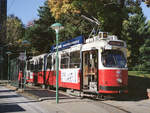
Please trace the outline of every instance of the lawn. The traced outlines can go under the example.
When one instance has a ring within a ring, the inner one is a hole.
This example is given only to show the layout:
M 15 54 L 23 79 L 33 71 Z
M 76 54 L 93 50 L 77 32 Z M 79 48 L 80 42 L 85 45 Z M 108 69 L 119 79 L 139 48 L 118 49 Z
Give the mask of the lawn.
M 150 73 L 149 73 L 142 71 L 128 71 L 128 75 L 131 76 L 132 76 L 145 77 L 150 78 Z

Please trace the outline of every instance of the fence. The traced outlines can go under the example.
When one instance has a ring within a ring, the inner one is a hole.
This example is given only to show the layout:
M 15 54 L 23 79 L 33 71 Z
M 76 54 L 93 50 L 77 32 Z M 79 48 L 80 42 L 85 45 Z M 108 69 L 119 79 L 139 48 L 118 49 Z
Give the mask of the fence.
M 10 81 L 11 85 L 16 86 L 14 87 L 19 87 L 18 77 L 19 73 L 19 62 L 18 58 L 13 58 L 15 59 L 10 60 L 10 76 L 9 74 L 10 78 Z

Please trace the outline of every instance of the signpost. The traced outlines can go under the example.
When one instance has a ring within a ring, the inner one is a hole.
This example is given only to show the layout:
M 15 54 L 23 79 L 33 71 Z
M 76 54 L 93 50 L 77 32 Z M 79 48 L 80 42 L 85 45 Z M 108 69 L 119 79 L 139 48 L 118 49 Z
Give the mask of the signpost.
M 19 58 L 19 60 L 24 61 L 26 61 L 26 53 L 25 52 L 21 52 Z

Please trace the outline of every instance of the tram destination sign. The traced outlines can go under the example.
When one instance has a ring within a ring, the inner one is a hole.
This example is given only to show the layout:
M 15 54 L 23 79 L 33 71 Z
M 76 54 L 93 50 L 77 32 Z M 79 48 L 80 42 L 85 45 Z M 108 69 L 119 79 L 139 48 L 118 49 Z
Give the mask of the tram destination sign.
M 79 36 L 70 40 L 65 41 L 58 44 L 58 50 L 61 50 L 66 49 L 70 47 L 78 44 L 82 44 L 83 42 L 83 36 Z M 50 52 L 52 52 L 56 51 L 57 48 L 56 45 L 53 45 L 52 47 L 51 45 Z
M 109 44 L 115 46 L 124 46 L 124 43 L 123 42 L 115 41 L 109 41 Z

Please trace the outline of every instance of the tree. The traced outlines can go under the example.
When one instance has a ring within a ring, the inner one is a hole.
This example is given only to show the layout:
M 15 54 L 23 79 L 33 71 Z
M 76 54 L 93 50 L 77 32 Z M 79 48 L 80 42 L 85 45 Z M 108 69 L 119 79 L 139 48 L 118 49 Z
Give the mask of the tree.
M 147 6 L 148 7 L 150 7 L 150 0 L 143 0 Z
M 76 15 L 68 15 L 64 14 L 66 15 L 62 15 L 60 20 L 58 21 L 64 25 L 64 30 L 60 31 L 61 37 L 60 36 L 60 41 L 63 41 L 74 38 L 75 37 L 82 35 L 85 37 L 83 38 L 88 38 L 88 36 L 90 33 L 92 29 L 92 27 L 91 23 L 90 23 L 86 20 L 81 17 L 82 16 Z
M 54 23 L 55 23 L 55 19 L 52 16 L 50 12 L 50 10 L 47 4 L 47 0 L 44 4 L 44 6 L 40 7 L 38 11 L 39 18 L 38 20 L 34 20 L 34 22 L 32 22 L 32 26 L 31 26 L 27 28 L 26 29 L 25 35 L 25 39 L 29 40 L 32 44 L 32 51 L 34 51 L 40 54 L 40 53 L 49 52 L 50 46 L 54 43 L 55 37 L 54 31 L 51 28 L 50 30 L 50 26 Z
M 140 47 L 140 52 L 141 56 L 140 54 L 141 58 L 141 61 L 138 67 L 141 68 L 139 70 L 147 71 L 150 72 L 150 68 L 149 70 L 150 64 L 150 55 L 149 57 L 150 51 L 150 38 L 149 38 L 147 39 L 146 39 L 144 44 L 142 44 L 144 45 Z
M 143 45 L 141 46 L 139 50 L 140 50 L 140 60 L 139 69 L 140 67 L 142 71 L 143 70 L 150 72 L 150 68 L 149 70 L 150 64 L 150 55 L 149 57 L 150 51 L 150 37 L 149 39 L 150 31 L 150 21 L 148 21 L 148 34 L 145 40 Z
M 63 22 L 66 24 L 68 21 L 68 25 L 71 21 L 70 26 L 73 24 L 75 25 L 80 22 L 80 19 L 78 19 L 79 21 L 72 19 L 75 18 L 75 19 L 78 18 L 74 16 L 76 16 L 87 15 L 85 16 L 91 17 L 93 16 L 99 20 L 101 24 L 101 30 L 104 31 L 111 32 L 111 33 L 116 35 L 121 36 L 122 24 L 124 20 L 128 19 L 128 14 L 131 13 L 135 13 L 139 11 L 141 11 L 140 5 L 141 1 L 139 0 L 99 0 L 56 0 L 48 0 L 49 6 L 53 16 L 54 16 L 56 20 L 64 20 Z M 67 17 L 67 20 L 66 18 L 64 19 L 64 17 Z M 88 25 L 87 28 L 89 25 L 88 23 Z M 70 20 L 69 22 L 69 18 Z M 65 22 L 66 20 L 67 22 Z M 74 23 L 75 22 L 77 23 Z
M 50 8 L 50 10 L 52 13 L 52 15 L 56 18 L 54 19 L 59 19 L 62 14 L 67 14 L 74 13 L 72 14 L 76 13 L 80 13 L 80 12 L 77 8 L 72 5 L 74 4 L 72 4 L 74 0 L 56 0 L 58 1 L 54 0 L 48 0 L 48 4 Z
M 7 24 L 6 22 L 7 28 L 7 36 L 5 42 L 7 44 L 12 44 L 10 45 L 11 47 L 12 52 L 13 50 L 15 51 L 19 50 L 19 47 L 21 50 L 21 43 L 23 39 L 24 31 L 25 31 L 24 26 L 19 18 L 13 15 L 11 15 L 7 17 Z
M 140 64 L 140 53 L 139 48 L 140 50 L 141 45 L 143 45 L 145 40 L 148 36 L 148 24 L 146 22 L 146 18 L 144 17 L 142 13 L 140 14 L 136 14 L 129 17 L 129 19 L 124 21 L 123 25 L 122 38 L 124 38 L 125 41 L 126 39 L 128 51 L 130 52 L 130 54 L 128 59 L 128 63 L 129 67 L 133 67 L 139 64 Z

